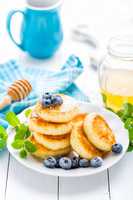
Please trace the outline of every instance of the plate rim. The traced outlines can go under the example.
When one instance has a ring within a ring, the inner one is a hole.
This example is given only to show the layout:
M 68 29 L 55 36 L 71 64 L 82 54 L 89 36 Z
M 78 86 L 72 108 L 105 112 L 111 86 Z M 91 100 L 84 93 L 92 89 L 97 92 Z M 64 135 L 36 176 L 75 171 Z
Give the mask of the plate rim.
M 11 149 L 13 149 L 10 144 L 9 141 L 9 140 L 11 136 L 8 137 L 7 144 L 7 148 L 9 152 L 12 156 L 18 163 L 22 165 L 28 169 L 29 169 L 37 173 L 37 172 L 43 174 L 43 175 L 47 175 L 63 177 L 81 177 L 95 175 L 104 171 L 112 167 L 118 163 L 124 156 L 127 150 L 129 142 L 128 134 L 127 135 L 127 146 L 124 151 L 120 154 L 118 159 L 111 163 L 108 167 L 104 166 L 103 166 L 99 168 L 95 168 L 98 170 L 94 171 L 91 171 L 91 173 L 89 173 L 89 170 L 81 173 L 74 174 L 70 173 L 69 175 L 69 171 L 72 171 L 77 169 L 69 170 L 64 170 L 64 172 L 66 173 L 60 173 L 59 171 L 59 174 L 55 173 L 55 175 L 53 170 L 62 170 L 64 169 L 50 169 L 46 172 L 45 170 L 43 171 L 38 170 L 38 167 L 37 169 L 31 165 L 32 166 L 22 161 L 24 160 L 17 155 L 17 154 L 15 155 Z M 78 103 L 84 105 L 82 104 L 88 105 L 94 107 L 98 109 L 102 109 L 105 112 L 111 115 L 114 115 L 123 125 L 123 123 L 118 116 L 114 113 L 106 109 L 105 107 L 94 104 L 89 102 L 79 101 L 78 102 Z M 22 111 L 22 112 L 17 115 L 20 116 L 27 110 L 34 107 L 35 106 L 30 106 Z M 11 127 L 10 125 L 7 129 L 8 134 L 10 135 L 11 133 Z M 127 130 L 123 127 L 124 131 L 128 133 Z M 79 169 L 78 167 L 77 171 Z M 83 167 L 82 170 L 84 169 Z

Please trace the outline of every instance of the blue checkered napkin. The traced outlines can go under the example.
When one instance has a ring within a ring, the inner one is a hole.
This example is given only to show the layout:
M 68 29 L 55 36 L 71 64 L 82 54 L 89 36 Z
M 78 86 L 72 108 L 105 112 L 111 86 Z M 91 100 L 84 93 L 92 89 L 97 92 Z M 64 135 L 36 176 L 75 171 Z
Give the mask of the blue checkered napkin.
M 21 112 L 24 109 L 30 106 L 35 104 L 38 99 L 40 94 L 46 91 L 57 92 L 62 92 L 76 98 L 76 99 L 84 101 L 88 101 L 88 97 L 85 96 L 73 82 L 83 71 L 83 66 L 79 58 L 74 55 L 71 55 L 60 69 L 59 71 L 51 70 L 47 70 L 44 68 L 40 67 L 37 68 L 33 66 L 34 67 L 26 68 L 24 67 L 19 65 L 15 60 L 11 60 L 8 62 L 4 64 L 0 65 L 0 96 L 1 100 L 2 98 L 6 93 L 8 87 L 16 80 L 24 78 L 30 81 L 32 85 L 33 89 L 29 96 L 20 102 L 15 102 L 10 106 L 8 106 L 4 109 L 0 111 L 0 115 L 1 119 L 0 120 L 4 119 L 3 113 L 5 113 L 9 110 L 11 110 L 17 113 Z M 2 124 L 1 120 L 0 124 Z
M 71 55 L 67 60 L 63 66 L 61 67 L 59 71 L 52 70 L 48 70 L 44 69 L 41 67 L 40 68 L 32 67 L 26 69 L 26 73 L 25 77 L 28 73 L 28 78 L 29 78 L 32 85 L 39 94 L 45 92 L 43 91 L 60 92 L 65 91 L 75 80 L 83 71 L 83 66 L 79 58 L 73 55 Z M 37 83 L 39 84 L 36 84 Z

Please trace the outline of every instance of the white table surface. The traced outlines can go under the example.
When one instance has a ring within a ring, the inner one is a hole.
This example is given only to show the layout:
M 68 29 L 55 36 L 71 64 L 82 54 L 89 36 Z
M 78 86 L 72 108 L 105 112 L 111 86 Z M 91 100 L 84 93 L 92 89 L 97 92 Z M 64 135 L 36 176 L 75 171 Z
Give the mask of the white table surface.
M 90 31 L 99 41 L 101 49 L 105 49 L 108 40 L 112 35 L 122 33 L 133 33 L 133 18 L 132 9 L 133 5 L 131 0 L 123 1 L 125 0 L 83 0 L 65 0 L 62 10 L 62 17 L 64 21 L 65 39 L 61 48 L 55 56 L 55 57 L 50 60 L 44 61 L 39 61 L 29 57 L 18 49 L 10 40 L 7 34 L 5 22 L 7 14 L 11 9 L 24 7 L 24 1 L 12 0 L 0 0 L 0 64 L 12 58 L 18 59 L 23 65 L 27 65 L 28 68 L 33 64 L 37 66 L 40 65 L 43 67 L 57 67 L 61 65 L 69 54 L 72 53 L 79 55 L 85 66 L 85 72 L 78 78 L 77 83 L 80 88 L 85 92 L 85 94 L 90 96 L 91 101 L 99 104 L 99 97 L 95 96 L 98 92 L 98 85 L 97 74 L 89 68 L 89 63 L 88 58 L 92 51 L 90 48 L 82 44 L 73 42 L 70 38 L 70 31 L 76 23 L 86 23 L 90 26 Z M 11 157 L 7 151 L 5 151 L 0 153 L 0 200 L 57 200 L 79 200 L 83 199 L 90 200 L 133 200 L 133 153 L 127 153 L 123 159 L 115 166 L 98 175 L 81 178 L 64 178 L 47 176 L 36 173 L 22 166 L 15 160 Z M 17 32 L 16 37 L 18 37 L 20 17 L 15 18 L 13 24 L 14 32 Z

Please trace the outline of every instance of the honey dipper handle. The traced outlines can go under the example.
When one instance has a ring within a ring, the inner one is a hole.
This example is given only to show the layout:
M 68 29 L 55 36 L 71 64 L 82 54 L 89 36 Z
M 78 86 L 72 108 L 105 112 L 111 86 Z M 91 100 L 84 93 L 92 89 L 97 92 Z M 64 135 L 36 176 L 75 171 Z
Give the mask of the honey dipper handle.
M 0 100 L 0 110 L 4 108 L 8 105 L 10 105 L 12 101 L 11 97 L 7 95 L 8 96 L 5 96 L 2 100 L 1 102 Z

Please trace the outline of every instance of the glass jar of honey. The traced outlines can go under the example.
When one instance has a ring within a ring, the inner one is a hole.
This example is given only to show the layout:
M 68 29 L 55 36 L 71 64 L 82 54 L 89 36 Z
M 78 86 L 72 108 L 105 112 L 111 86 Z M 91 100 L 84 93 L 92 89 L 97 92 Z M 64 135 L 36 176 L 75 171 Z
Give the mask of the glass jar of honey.
M 107 48 L 108 52 L 99 69 L 99 76 L 100 86 L 101 92 L 105 106 L 112 109 L 112 110 L 116 111 L 120 110 L 124 103 L 129 103 L 133 104 L 133 37 L 131 36 L 119 36 L 111 39 Z

